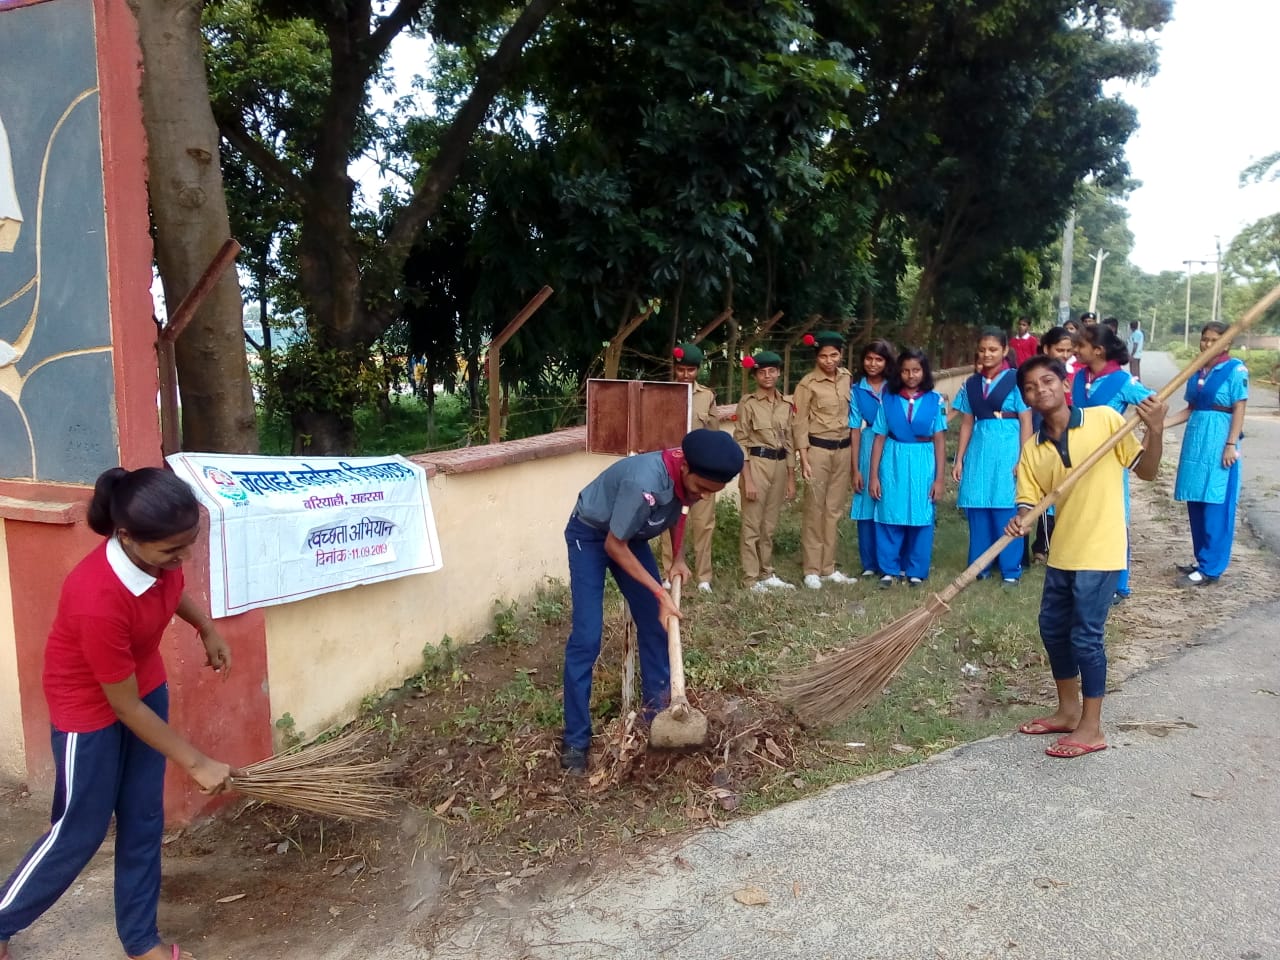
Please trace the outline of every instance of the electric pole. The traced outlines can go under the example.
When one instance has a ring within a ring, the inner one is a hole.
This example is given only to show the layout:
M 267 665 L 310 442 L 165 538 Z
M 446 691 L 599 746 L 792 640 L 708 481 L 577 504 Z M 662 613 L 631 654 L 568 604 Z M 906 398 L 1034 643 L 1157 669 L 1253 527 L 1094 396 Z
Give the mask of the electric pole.
M 1095 268 L 1088 310 L 1091 312 L 1096 312 L 1097 300 L 1099 288 L 1101 271 L 1103 262 L 1110 254 L 1099 248 L 1098 253 L 1090 257 L 1095 260 Z
M 1072 282 L 1075 212 L 1072 210 L 1064 228 L 1058 318 L 1058 326 L 1063 325 L 1070 316 L 1070 302 Z

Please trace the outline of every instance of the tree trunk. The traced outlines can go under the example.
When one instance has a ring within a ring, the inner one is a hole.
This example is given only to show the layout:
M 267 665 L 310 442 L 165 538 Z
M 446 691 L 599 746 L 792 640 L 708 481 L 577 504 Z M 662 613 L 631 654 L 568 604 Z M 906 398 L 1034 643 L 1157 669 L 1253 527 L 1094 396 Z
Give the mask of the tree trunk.
M 202 4 L 196 0 L 129 0 L 137 21 L 144 64 L 142 96 L 148 143 L 149 194 L 156 235 L 156 256 L 167 305 L 172 310 L 193 286 L 230 233 L 219 159 L 219 133 L 210 107 L 200 25 Z M 183 449 L 212 452 L 256 452 L 259 444 L 243 333 L 242 302 L 235 270 L 227 270 L 177 342 L 176 351 L 182 409 Z

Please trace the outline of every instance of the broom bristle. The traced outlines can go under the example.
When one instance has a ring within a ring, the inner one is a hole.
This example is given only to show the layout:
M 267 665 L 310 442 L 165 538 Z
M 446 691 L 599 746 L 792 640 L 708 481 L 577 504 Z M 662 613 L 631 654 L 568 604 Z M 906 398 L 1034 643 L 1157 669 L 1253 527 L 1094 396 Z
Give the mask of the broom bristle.
M 845 719 L 875 699 L 898 672 L 917 647 L 934 622 L 948 608 L 943 600 L 935 595 L 929 602 L 856 642 L 851 646 L 781 680 L 782 697 L 808 725 L 829 726 Z
M 241 768 L 231 780 L 231 788 L 254 799 L 323 815 L 351 819 L 374 819 L 388 816 L 402 792 L 385 782 L 394 765 L 387 760 L 367 761 L 362 759 L 361 747 L 368 731 L 360 730 L 331 740 L 310 745 L 294 752 L 277 755 Z

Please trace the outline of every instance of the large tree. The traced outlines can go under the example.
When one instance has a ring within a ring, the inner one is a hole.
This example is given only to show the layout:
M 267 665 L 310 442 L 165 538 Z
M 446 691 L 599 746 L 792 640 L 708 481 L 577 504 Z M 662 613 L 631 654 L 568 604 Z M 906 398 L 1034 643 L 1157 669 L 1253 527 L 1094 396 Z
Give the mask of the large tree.
M 219 161 L 219 135 L 211 111 L 203 59 L 199 0 L 129 0 L 138 24 L 144 64 L 142 95 L 148 143 L 149 192 L 155 235 L 156 259 L 170 310 L 188 293 L 231 232 Z M 182 406 L 183 447 L 187 449 L 218 452 L 250 452 L 257 449 L 256 422 L 242 332 L 242 304 L 235 270 L 227 270 L 176 344 Z
M 353 440 L 353 408 L 360 398 L 360 369 L 374 340 L 399 318 L 402 302 L 398 279 L 414 243 L 450 188 L 493 101 L 556 0 L 531 0 L 501 20 L 502 4 L 455 7 L 445 2 L 406 0 L 385 7 L 366 0 L 313 3 L 290 0 L 227 0 L 254 5 L 254 17 L 309 21 L 324 39 L 330 69 L 314 115 L 295 118 L 296 151 L 284 151 L 249 125 L 261 105 L 227 97 L 214 103 L 223 137 L 298 206 L 296 281 L 313 349 L 295 354 L 282 375 L 285 393 L 299 400 L 292 411 L 295 435 L 307 440 L 306 448 L 318 453 L 348 451 Z M 409 175 L 413 186 L 407 197 L 384 215 L 377 232 L 362 231 L 349 166 L 367 137 L 370 85 L 382 76 L 390 44 L 404 31 L 429 25 L 445 40 L 455 33 L 464 44 L 487 50 L 475 70 L 473 83 L 442 132 L 432 156 Z M 314 384 L 322 371 L 328 388 L 319 392 Z

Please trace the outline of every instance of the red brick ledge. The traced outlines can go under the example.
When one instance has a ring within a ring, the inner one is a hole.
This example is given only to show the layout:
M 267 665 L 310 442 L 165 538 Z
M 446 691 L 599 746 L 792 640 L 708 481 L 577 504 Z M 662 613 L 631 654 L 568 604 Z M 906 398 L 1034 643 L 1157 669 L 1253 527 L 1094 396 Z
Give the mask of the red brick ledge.
M 0 495 L 0 519 L 6 520 L 61 525 L 73 525 L 83 519 L 87 512 L 87 501 L 69 503 L 65 502 L 30 500 Z
M 464 474 L 536 460 L 582 452 L 586 449 L 586 426 L 579 426 L 548 434 L 497 443 L 415 455 L 407 458 L 427 469 L 429 475 L 437 471 L 446 475 Z
M 409 460 L 425 468 L 430 476 L 437 472 L 447 475 L 464 474 L 546 458 L 584 452 L 586 448 L 586 426 L 576 426 L 552 433 L 522 439 L 408 456 Z M 723 404 L 713 408 L 720 421 L 731 420 L 736 412 L 736 404 Z

